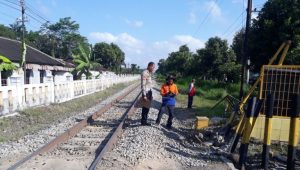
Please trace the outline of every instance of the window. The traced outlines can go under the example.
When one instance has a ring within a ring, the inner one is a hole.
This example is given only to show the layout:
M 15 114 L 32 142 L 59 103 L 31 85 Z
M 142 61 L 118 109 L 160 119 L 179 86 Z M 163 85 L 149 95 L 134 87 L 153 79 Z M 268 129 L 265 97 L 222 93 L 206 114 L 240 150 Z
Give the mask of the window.
M 11 75 L 11 71 L 1 71 L 1 85 L 3 86 L 7 86 L 7 80 L 10 75 Z
M 44 83 L 44 78 L 46 74 L 45 70 L 40 70 L 40 83 Z
M 26 72 L 26 74 L 25 78 L 26 76 L 25 80 L 25 84 L 30 84 L 30 75 L 32 74 L 32 70 L 31 69 L 27 69 Z

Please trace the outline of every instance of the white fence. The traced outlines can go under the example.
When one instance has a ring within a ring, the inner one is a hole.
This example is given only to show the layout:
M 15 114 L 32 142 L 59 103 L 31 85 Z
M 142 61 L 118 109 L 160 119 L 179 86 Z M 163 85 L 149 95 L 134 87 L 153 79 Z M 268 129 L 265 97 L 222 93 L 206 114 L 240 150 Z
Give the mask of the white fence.
M 20 85 L 10 86 L 4 86 L 0 87 L 0 116 L 3 116 L 17 110 L 21 110 L 25 108 L 34 106 L 43 105 L 47 105 L 51 103 L 58 103 L 66 101 L 82 96 L 96 92 L 107 88 L 114 84 L 122 83 L 132 81 L 141 78 L 137 75 L 119 75 L 121 76 L 103 77 L 99 79 L 85 80 L 80 80 L 69 82 L 55 83 L 33 84 Z

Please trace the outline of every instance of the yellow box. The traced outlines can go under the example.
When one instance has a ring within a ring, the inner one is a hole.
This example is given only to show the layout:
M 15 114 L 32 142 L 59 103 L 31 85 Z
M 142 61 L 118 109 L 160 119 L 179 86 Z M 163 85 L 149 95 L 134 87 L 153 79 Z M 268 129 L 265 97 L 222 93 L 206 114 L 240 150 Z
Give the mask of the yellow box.
M 203 128 L 208 127 L 209 119 L 208 117 L 201 117 L 197 116 L 196 119 L 195 123 L 195 127 L 196 129 L 200 129 Z

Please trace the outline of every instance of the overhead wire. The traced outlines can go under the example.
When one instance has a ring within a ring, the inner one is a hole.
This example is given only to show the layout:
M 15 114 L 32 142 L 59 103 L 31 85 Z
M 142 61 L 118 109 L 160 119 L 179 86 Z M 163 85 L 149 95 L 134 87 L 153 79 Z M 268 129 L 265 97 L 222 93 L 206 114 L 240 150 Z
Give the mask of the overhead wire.
M 213 5 L 211 5 L 209 9 L 207 14 L 206 15 L 200 23 L 195 31 L 192 35 L 192 37 L 195 37 L 198 32 L 203 25 L 207 20 L 208 18 L 211 14 L 213 9 Z M 189 44 L 189 42 L 190 44 L 192 40 L 190 40 L 184 45 L 188 46 Z M 214 0 L 211 2 L 215 2 L 217 5 L 218 1 L 219 0 Z
M 25 15 L 27 16 L 31 19 L 40 24 L 44 24 L 46 20 L 47 23 L 49 21 L 43 17 L 37 12 L 33 11 L 35 10 L 33 7 L 29 7 L 26 3 L 25 8 Z M 17 3 L 12 1 L 6 0 L 2 1 L 0 1 L 0 6 L 1 4 L 12 9 L 16 10 L 20 12 L 23 11 L 19 8 L 20 6 L 21 5 Z M 13 18 L 16 20 L 18 20 L 19 17 L 14 17 L 5 13 L 2 12 L 0 13 L 8 17 Z M 37 28 L 40 26 L 37 26 L 31 22 L 28 22 L 29 25 L 33 28 Z
M 16 10 L 21 11 L 21 10 L 15 7 L 3 2 L 4 1 L 1 2 L 0 0 L 0 4 L 4 5 L 11 8 Z
M 15 5 L 19 6 L 19 4 L 15 2 L 7 0 L 3 0 L 5 1 Z
M 208 18 L 211 14 L 213 9 L 213 5 L 211 5 L 209 10 L 207 14 L 206 15 L 197 28 L 193 35 L 194 36 L 195 36 L 202 26 L 207 20 Z M 214 1 L 211 2 L 215 2 L 217 5 L 218 0 L 214 0 Z
M 238 20 L 242 17 L 245 12 L 244 10 L 234 21 L 235 22 L 233 22 L 228 26 L 230 27 L 226 27 L 228 28 L 223 32 L 222 36 L 223 38 L 226 34 L 227 36 L 227 34 L 233 25 L 235 25 Z
M 39 11 L 34 8 L 33 5 L 29 4 L 31 3 L 26 3 L 26 6 L 30 13 L 31 12 L 32 13 L 41 19 L 47 22 L 49 22 L 51 21 L 47 18 L 41 15 L 44 15 Z

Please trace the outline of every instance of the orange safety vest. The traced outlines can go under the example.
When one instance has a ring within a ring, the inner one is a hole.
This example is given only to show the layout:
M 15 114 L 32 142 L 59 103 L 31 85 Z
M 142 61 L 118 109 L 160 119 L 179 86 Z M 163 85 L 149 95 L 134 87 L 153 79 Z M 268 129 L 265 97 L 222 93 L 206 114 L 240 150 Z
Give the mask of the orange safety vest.
M 178 95 L 178 90 L 176 84 L 173 83 L 172 85 L 168 85 L 167 83 L 164 83 L 161 88 L 160 93 L 162 96 L 166 96 L 169 92 L 171 92 L 176 95 Z

